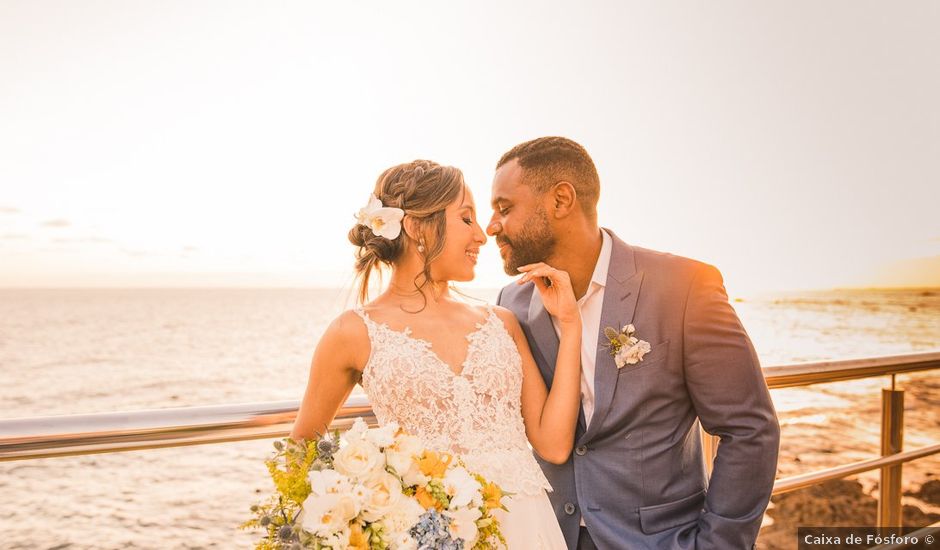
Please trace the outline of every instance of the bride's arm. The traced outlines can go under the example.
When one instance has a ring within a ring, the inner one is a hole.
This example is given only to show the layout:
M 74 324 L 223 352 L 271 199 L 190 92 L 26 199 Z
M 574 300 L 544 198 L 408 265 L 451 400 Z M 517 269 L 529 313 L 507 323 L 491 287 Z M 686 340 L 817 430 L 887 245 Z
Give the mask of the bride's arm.
M 500 308 L 500 315 L 513 337 L 522 359 L 523 378 L 522 399 L 522 411 L 527 437 L 538 455 L 550 463 L 562 464 L 567 461 L 573 447 L 576 426 L 580 407 L 581 349 L 581 319 L 567 273 L 553 269 L 543 263 L 524 267 L 528 273 L 519 282 L 533 280 L 546 308 L 558 321 L 561 333 L 553 380 L 549 391 L 533 358 L 526 338 L 515 316 L 507 310 Z M 544 285 L 542 277 L 548 277 L 552 282 L 551 286 Z
M 290 437 L 298 441 L 303 438 L 309 439 L 326 433 L 337 411 L 348 397 L 358 380 L 370 352 L 368 335 L 362 322 L 357 319 L 355 312 L 347 311 L 333 321 L 319 340 L 312 359 L 307 386 L 300 408 L 291 432 Z

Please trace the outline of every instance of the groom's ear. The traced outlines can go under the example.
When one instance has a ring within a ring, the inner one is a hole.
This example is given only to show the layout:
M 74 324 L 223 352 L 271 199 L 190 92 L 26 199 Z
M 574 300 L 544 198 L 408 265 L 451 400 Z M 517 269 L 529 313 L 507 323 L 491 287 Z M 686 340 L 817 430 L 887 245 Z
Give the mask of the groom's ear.
M 552 201 L 551 204 L 553 208 L 554 217 L 558 219 L 566 217 L 577 208 L 577 193 L 573 185 L 567 181 L 563 180 L 556 183 L 549 192 Z

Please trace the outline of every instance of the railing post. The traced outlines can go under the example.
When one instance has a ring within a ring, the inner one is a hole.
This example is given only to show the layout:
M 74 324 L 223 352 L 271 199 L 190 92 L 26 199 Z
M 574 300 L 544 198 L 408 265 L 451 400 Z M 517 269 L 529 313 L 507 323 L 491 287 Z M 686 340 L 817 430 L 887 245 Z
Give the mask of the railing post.
M 885 456 L 900 453 L 903 449 L 903 417 L 904 407 L 903 403 L 904 391 L 895 388 L 892 375 L 892 388 L 882 390 L 881 455 Z M 902 464 L 882 468 L 880 479 L 880 493 L 878 505 L 878 527 L 901 527 L 902 523 L 901 512 L 901 494 Z

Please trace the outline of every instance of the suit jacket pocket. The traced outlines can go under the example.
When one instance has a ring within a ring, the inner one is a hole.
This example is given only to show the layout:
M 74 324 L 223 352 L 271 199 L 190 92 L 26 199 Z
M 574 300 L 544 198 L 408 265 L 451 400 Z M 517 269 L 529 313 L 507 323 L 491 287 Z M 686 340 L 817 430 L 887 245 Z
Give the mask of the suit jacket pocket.
M 631 365 L 626 365 L 618 370 L 618 374 L 623 374 L 627 372 L 631 372 L 659 364 L 666 359 L 670 341 L 666 340 L 651 347 L 650 351 L 646 353 L 641 361 Z
M 703 509 L 706 491 L 702 490 L 696 493 L 678 500 L 662 504 L 639 508 L 640 526 L 644 534 L 652 534 L 695 521 L 700 517 Z

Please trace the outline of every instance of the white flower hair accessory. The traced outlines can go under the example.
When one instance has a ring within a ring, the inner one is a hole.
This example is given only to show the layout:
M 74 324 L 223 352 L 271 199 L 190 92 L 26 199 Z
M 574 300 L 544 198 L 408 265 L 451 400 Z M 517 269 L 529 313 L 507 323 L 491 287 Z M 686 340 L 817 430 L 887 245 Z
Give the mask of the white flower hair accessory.
M 367 226 L 372 230 L 373 234 L 390 240 L 394 240 L 400 235 L 401 229 L 401 222 L 404 216 L 404 210 L 393 207 L 385 207 L 379 199 L 372 193 L 367 206 L 359 210 L 356 216 L 359 224 Z

